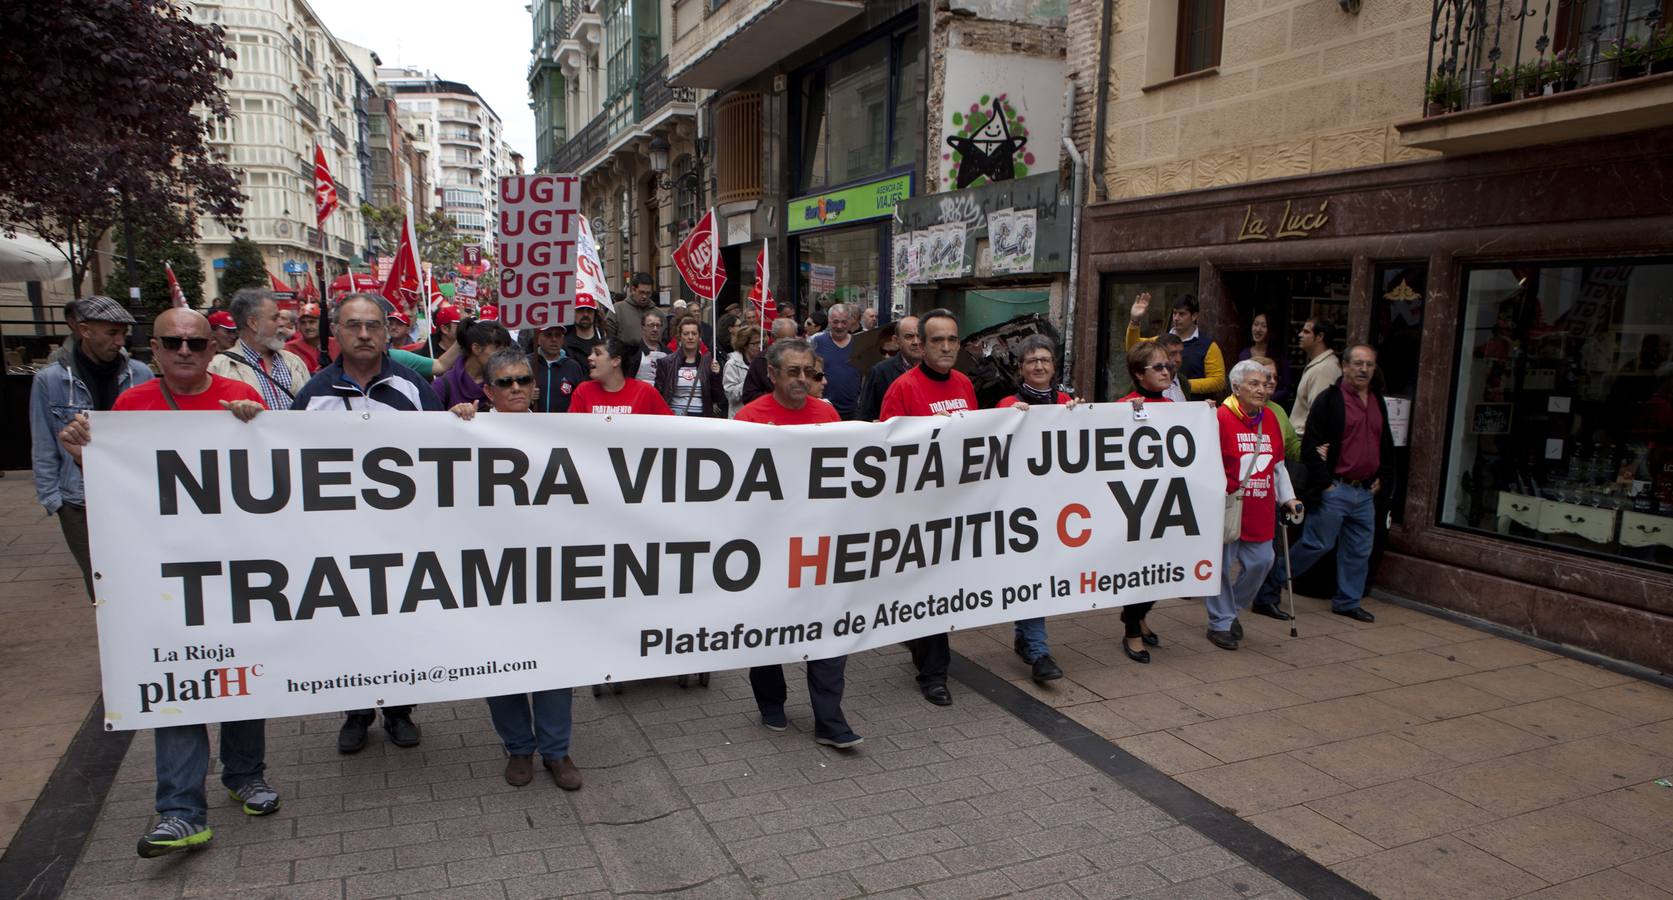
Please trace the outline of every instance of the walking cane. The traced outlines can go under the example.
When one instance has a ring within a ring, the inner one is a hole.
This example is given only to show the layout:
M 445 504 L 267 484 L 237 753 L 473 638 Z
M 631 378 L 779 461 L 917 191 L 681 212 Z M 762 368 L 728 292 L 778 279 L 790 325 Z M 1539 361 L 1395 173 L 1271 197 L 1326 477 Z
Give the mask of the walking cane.
M 1287 596 L 1291 623 L 1290 636 L 1295 639 L 1298 635 L 1296 623 L 1296 612 L 1293 588 L 1293 572 L 1290 561 L 1290 544 L 1287 527 L 1288 524 L 1299 524 L 1304 516 L 1304 511 L 1298 510 L 1294 513 L 1284 515 L 1285 527 L 1281 527 L 1282 539 L 1286 566 L 1285 585 L 1285 591 Z

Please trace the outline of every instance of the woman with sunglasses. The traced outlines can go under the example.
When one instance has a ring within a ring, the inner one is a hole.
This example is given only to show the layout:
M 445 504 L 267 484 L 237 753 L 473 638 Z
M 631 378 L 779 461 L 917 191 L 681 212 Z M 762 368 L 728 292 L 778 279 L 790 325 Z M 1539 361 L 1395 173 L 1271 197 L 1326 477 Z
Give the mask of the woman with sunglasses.
M 1164 394 L 1174 382 L 1177 365 L 1171 361 L 1168 351 L 1157 341 L 1147 340 L 1135 344 L 1127 353 L 1128 372 L 1136 389 L 1120 399 L 1133 405 L 1135 412 L 1141 410 L 1146 402 L 1157 403 L 1173 402 Z M 1159 638 L 1146 624 L 1147 613 L 1155 606 L 1154 601 L 1124 605 L 1121 610 L 1121 619 L 1125 628 L 1123 649 L 1126 656 L 1136 662 L 1148 664 L 1151 660 L 1147 647 L 1159 647 Z
M 827 384 L 827 378 L 823 359 L 815 353 L 814 372 L 809 377 L 809 396 L 827 404 L 830 401 L 823 399 Z
M 673 415 L 662 397 L 654 387 L 636 378 L 640 360 L 639 350 L 615 337 L 592 347 L 586 363 L 590 366 L 590 380 L 577 386 L 571 400 L 569 413 Z
M 486 700 L 494 727 L 509 757 L 503 774 L 508 785 L 523 787 L 532 781 L 532 758 L 537 749 L 556 786 L 569 792 L 582 788 L 582 778 L 569 753 L 572 724 L 572 689 L 564 688 L 490 697 Z M 494 352 L 483 362 L 484 388 L 489 413 L 530 413 L 535 379 L 527 357 L 515 346 Z M 473 402 L 462 402 L 451 407 L 452 413 L 469 422 L 479 411 Z

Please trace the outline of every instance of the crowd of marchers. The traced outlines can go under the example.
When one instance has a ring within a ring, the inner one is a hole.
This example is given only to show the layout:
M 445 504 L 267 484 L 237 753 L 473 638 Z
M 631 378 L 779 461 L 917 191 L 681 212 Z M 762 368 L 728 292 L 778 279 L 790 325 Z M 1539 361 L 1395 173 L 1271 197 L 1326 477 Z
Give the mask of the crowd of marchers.
M 482 414 L 571 413 L 703 416 L 782 426 L 951 414 L 978 408 L 973 382 L 959 370 L 960 322 L 942 308 L 883 325 L 883 359 L 862 372 L 852 362 L 856 329 L 877 328 L 875 314 L 838 303 L 799 322 L 781 316 L 762 323 L 758 309 L 728 310 L 719 340 L 696 308 L 670 317 L 651 302 L 650 279 L 642 276 L 607 316 L 583 308 L 574 323 L 513 335 L 485 307 L 475 319 L 437 309 L 434 340 L 412 343 L 408 316 L 375 294 L 347 294 L 323 311 L 309 304 L 291 316 L 268 291 L 242 290 L 210 317 L 185 307 L 167 310 L 150 327 L 151 369 L 124 350 L 134 319 L 121 303 L 101 295 L 74 301 L 65 310 L 73 335 L 34 379 L 30 410 L 35 481 L 40 501 L 57 519 L 93 596 L 81 455 L 94 436 L 88 411 L 219 412 L 250 422 L 267 409 L 447 411 L 466 421 Z M 1278 598 L 1285 581 L 1336 549 L 1337 585 L 1332 611 L 1362 622 L 1374 620 L 1361 606 L 1374 531 L 1373 498 L 1390 484 L 1391 434 L 1386 405 L 1375 388 L 1376 351 L 1352 345 L 1338 361 L 1329 322 L 1310 318 L 1298 336 L 1308 362 L 1294 385 L 1281 355 L 1269 353 L 1263 315 L 1256 318 L 1250 348 L 1228 369 L 1217 344 L 1198 325 L 1195 298 L 1182 297 L 1171 311 L 1171 331 L 1147 340 L 1140 329 L 1151 299 L 1143 294 L 1133 304 L 1125 357 L 1133 391 L 1120 399 L 1141 416 L 1147 403 L 1206 402 L 1215 407 L 1218 444 L 1225 473 L 1227 510 L 1220 593 L 1205 598 L 1208 642 L 1235 651 L 1242 634 L 1240 610 L 1288 620 Z M 206 793 L 210 747 L 205 725 L 155 728 L 157 820 L 138 841 L 142 858 L 203 847 L 211 840 Z M 558 788 L 580 790 L 582 773 L 570 754 L 572 692 L 569 688 L 487 698 L 489 715 L 507 756 L 503 777 L 514 787 L 531 783 L 536 755 Z M 264 720 L 221 723 L 221 782 L 245 814 L 264 817 L 280 810 L 280 794 L 265 781 Z M 1015 391 L 995 404 L 1026 414 L 1033 406 L 1079 403 L 1058 386 L 1060 349 L 1050 337 L 1035 333 L 1009 349 L 1019 368 Z M 849 752 L 863 743 L 843 714 L 845 656 L 805 663 L 816 742 Z M 948 635 L 944 632 L 907 641 L 920 693 L 931 705 L 950 706 Z M 1050 650 L 1043 617 L 1015 622 L 1014 650 L 1038 682 L 1064 677 Z M 748 672 L 763 728 L 787 730 L 785 673 L 775 664 Z M 1145 620 L 1153 602 L 1122 606 L 1125 655 L 1140 664 L 1163 642 Z M 423 737 L 410 705 L 382 708 L 382 733 L 398 748 L 418 747 Z M 365 748 L 380 711 L 347 711 L 338 734 L 338 751 L 349 755 Z M 1304 524 L 1286 572 L 1273 545 L 1285 536 L 1283 518 Z

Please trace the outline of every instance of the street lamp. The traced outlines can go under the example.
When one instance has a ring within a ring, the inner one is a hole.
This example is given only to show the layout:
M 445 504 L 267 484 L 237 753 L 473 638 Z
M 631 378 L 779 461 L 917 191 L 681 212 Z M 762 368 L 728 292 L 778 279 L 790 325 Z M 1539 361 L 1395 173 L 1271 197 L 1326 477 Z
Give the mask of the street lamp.
M 654 183 L 661 191 L 667 191 L 673 189 L 673 182 L 668 175 L 671 145 L 664 131 L 656 131 L 653 136 L 649 146 L 651 157 L 651 166 L 655 179 Z

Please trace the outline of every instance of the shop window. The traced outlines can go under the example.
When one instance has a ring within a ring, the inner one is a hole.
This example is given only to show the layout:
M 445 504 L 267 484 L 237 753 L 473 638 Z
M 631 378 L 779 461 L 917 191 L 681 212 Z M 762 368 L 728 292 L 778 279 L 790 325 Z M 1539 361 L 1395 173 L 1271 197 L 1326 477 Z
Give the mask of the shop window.
M 1195 271 L 1180 273 L 1152 273 L 1130 276 L 1106 276 L 1102 285 L 1098 358 L 1103 361 L 1102 375 L 1095 387 L 1094 399 L 1105 402 L 1131 393 L 1132 385 L 1127 372 L 1125 334 L 1133 301 L 1140 293 L 1150 293 L 1152 297 L 1148 317 L 1140 332 L 1147 337 L 1154 337 L 1167 329 L 1167 312 L 1180 297 L 1199 292 Z
M 1457 371 L 1440 522 L 1446 525 L 1673 569 L 1673 302 L 1673 260 L 1535 264 L 1472 269 L 1465 272 Z
M 1316 318 L 1330 322 L 1337 337 L 1332 348 L 1339 354 L 1344 348 L 1352 273 L 1346 268 L 1267 271 L 1235 271 L 1223 273 L 1226 295 L 1232 300 L 1230 317 L 1223 316 L 1218 329 L 1210 334 L 1222 349 L 1228 369 L 1252 343 L 1255 316 L 1266 316 L 1268 353 L 1279 363 L 1279 382 L 1273 398 L 1287 410 L 1293 406 L 1295 390 L 1309 358 L 1299 347 L 1299 331 L 1306 320 Z M 1167 315 L 1153 307 L 1152 316 Z
M 1410 426 L 1414 420 L 1424 311 L 1427 293 L 1427 266 L 1420 264 L 1381 265 L 1377 270 L 1371 320 L 1370 342 L 1378 351 L 1377 378 L 1381 381 L 1380 388 L 1388 404 L 1395 446 L 1394 474 L 1395 482 L 1390 500 L 1390 510 L 1394 522 L 1402 522 L 1408 483 Z
M 1217 66 L 1220 62 L 1222 29 L 1224 17 L 1224 0 L 1179 0 L 1174 76 L 1178 76 Z
M 878 229 L 867 226 L 799 236 L 798 297 L 804 304 L 802 309 L 826 309 L 838 302 L 856 304 L 863 308 L 876 306 L 880 290 L 881 262 Z

